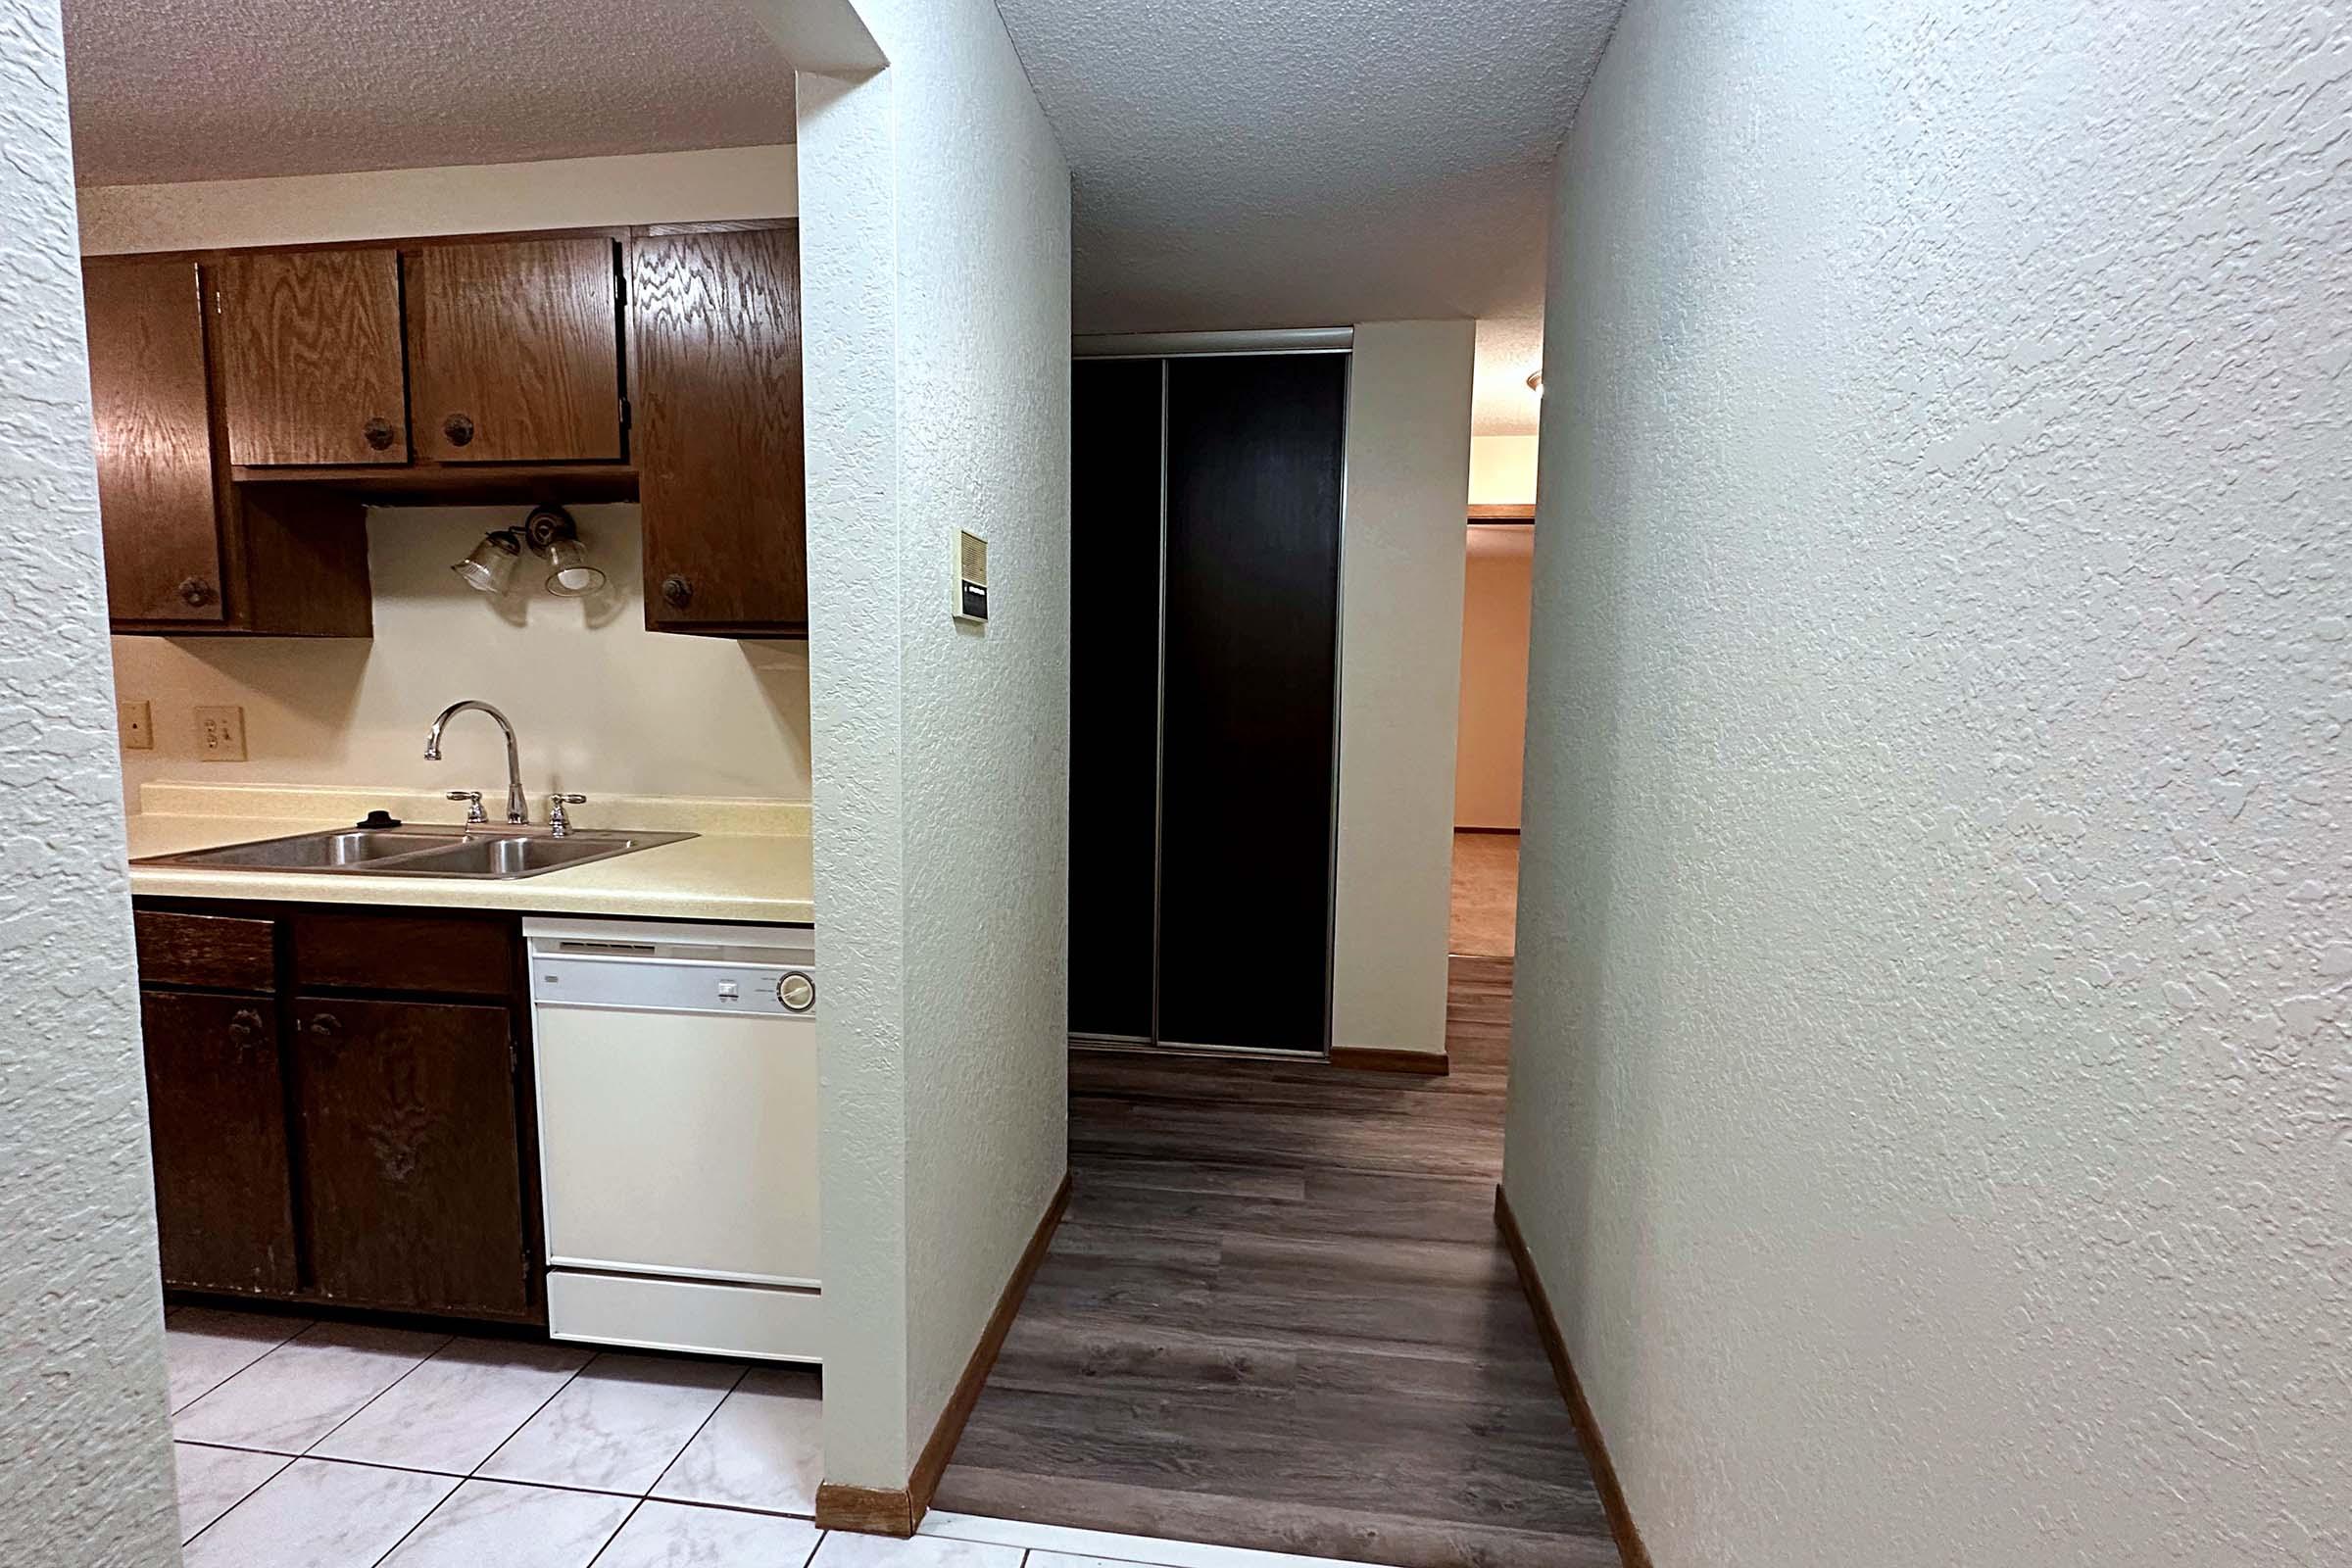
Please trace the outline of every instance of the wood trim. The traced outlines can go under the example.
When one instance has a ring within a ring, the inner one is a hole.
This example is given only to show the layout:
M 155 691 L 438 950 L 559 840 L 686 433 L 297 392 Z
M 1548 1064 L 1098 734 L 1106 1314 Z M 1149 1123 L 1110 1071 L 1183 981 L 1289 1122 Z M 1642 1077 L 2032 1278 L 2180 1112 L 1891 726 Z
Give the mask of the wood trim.
M 1474 503 L 1467 506 L 1467 518 L 1468 522 L 1534 522 L 1537 509 L 1533 503 Z
M 1071 1178 L 1066 1170 L 1010 1275 L 963 1371 L 913 1466 L 906 1490 L 858 1487 L 825 1481 L 818 1488 L 813 1518 L 818 1529 L 909 1538 L 927 1509 L 1034 1277 L 1066 1209 L 1071 1190 Z
M 826 1481 L 820 1483 L 815 1499 L 813 1520 L 818 1531 L 833 1530 L 905 1539 L 913 1536 L 916 1520 L 908 1490 L 863 1488 Z
M 1496 1185 L 1494 1217 L 1536 1319 L 1537 1328 L 1577 1430 L 1610 1529 L 1626 1568 L 1654 1568 L 1635 1523 L 1601 1433 L 1573 1367 L 1548 1297 L 1501 1185 Z
M 322 252 L 381 248 L 410 252 L 429 245 L 490 243 L 592 235 L 599 235 L 618 241 L 637 235 L 754 230 L 797 224 L 798 214 L 760 218 L 692 220 L 640 224 L 597 224 L 400 236 L 396 235 L 231 246 L 185 247 L 162 250 L 101 252 L 83 257 L 84 265 L 112 265 L 162 260 L 208 262 L 238 255 Z
M 1435 1076 L 1449 1075 L 1449 1055 L 1443 1051 L 1432 1053 L 1384 1048 L 1333 1046 L 1328 1056 L 1330 1066 L 1351 1070 Z
M 228 472 L 241 494 L 267 494 L 282 490 L 331 492 L 370 502 L 429 504 L 452 502 L 489 504 L 633 502 L 639 498 L 639 469 L 623 460 L 548 463 L 444 464 L 431 462 L 365 466 L 232 467 Z
M 1522 829 L 1518 827 L 1465 825 L 1457 824 L 1453 831 L 1458 834 L 1483 834 L 1520 836 Z

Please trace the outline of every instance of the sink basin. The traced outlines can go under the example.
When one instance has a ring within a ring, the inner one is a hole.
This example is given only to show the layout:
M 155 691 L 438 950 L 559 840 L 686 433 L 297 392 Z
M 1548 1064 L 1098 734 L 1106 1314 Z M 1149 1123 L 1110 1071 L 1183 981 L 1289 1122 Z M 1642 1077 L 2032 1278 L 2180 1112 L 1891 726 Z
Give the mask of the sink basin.
M 439 830 L 345 830 L 238 844 L 155 858 L 180 864 L 280 870 L 337 870 L 358 868 L 377 860 L 465 845 L 463 828 Z
M 427 853 L 404 862 L 402 869 L 423 874 L 484 876 L 506 878 L 522 877 L 611 857 L 645 847 L 644 836 L 591 834 L 577 831 L 560 840 L 551 836 L 483 838 Z M 682 835 L 663 835 L 664 840 Z
M 690 833 L 643 833 L 580 828 L 560 839 L 546 828 L 447 825 L 385 829 L 343 829 L 143 858 L 134 864 L 231 870 L 289 871 L 393 876 L 408 875 L 508 880 L 532 876 L 696 837 Z

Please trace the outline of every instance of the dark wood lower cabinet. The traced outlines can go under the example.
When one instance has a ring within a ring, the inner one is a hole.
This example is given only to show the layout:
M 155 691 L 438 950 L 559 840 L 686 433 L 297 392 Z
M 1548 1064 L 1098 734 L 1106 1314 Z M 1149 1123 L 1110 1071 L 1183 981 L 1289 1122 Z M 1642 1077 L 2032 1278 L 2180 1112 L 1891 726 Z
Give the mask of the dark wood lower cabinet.
M 295 1228 L 275 1002 L 270 998 L 153 990 L 142 994 L 149 1115 L 163 1274 L 167 1286 L 237 1294 L 285 1295 L 298 1289 Z
M 308 1304 L 523 1323 L 543 1322 L 526 1004 L 514 916 L 192 901 L 139 902 L 149 1111 L 165 1283 L 171 1289 Z
M 351 1000 L 305 994 L 293 1003 L 294 1077 L 316 1290 L 325 1299 L 378 1307 L 509 1315 L 525 1311 L 531 1295 L 516 1129 L 518 1058 L 507 1007 L 427 1002 Z

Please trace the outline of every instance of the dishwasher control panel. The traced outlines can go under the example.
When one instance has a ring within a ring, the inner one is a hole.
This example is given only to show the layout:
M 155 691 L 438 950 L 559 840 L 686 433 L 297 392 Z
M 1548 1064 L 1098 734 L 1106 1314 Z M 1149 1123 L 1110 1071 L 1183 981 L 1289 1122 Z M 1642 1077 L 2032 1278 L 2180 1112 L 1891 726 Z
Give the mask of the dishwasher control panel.
M 662 1012 L 762 1014 L 788 1018 L 813 1017 L 818 996 L 813 940 L 808 932 L 789 928 L 771 932 L 756 928 L 691 928 L 675 933 L 631 928 L 626 935 L 596 931 L 584 921 L 526 925 L 532 1002 L 538 1006 L 581 1006 Z

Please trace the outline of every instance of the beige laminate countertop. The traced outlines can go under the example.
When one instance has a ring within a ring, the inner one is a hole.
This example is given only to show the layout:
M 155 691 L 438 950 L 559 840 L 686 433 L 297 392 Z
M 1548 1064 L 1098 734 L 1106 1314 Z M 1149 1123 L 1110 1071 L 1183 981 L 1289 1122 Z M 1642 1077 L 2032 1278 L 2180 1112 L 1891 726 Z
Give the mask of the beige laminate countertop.
M 741 832 L 741 814 L 719 813 L 710 832 L 670 809 L 640 813 L 662 820 L 625 820 L 608 813 L 582 822 L 583 827 L 698 832 L 697 837 L 523 878 L 496 879 L 130 865 L 131 893 L 137 897 L 332 903 L 730 922 L 813 923 L 810 844 L 806 832 Z M 126 818 L 130 859 L 353 825 L 357 814 L 325 811 L 325 799 L 239 802 L 235 806 L 285 810 L 270 816 L 218 808 L 220 791 L 186 791 L 186 799 L 160 801 L 152 784 L 144 794 L 147 808 Z

